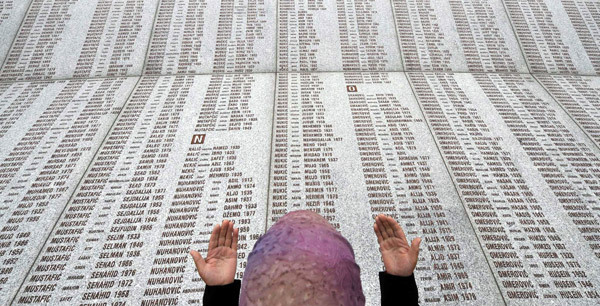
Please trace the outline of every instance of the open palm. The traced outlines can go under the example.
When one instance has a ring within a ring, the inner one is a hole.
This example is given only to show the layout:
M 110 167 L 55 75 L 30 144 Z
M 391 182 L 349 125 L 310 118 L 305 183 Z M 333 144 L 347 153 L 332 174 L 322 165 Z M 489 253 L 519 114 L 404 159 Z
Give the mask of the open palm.
M 190 252 L 200 276 L 205 283 L 210 286 L 224 285 L 232 283 L 234 280 L 237 264 L 237 254 L 238 234 L 239 230 L 233 228 L 233 224 L 225 219 L 221 225 L 215 225 L 210 238 L 208 252 L 205 260 L 198 252 L 194 250 Z
M 402 276 L 410 276 L 413 272 L 416 266 L 419 252 L 420 238 L 414 238 L 410 246 L 400 225 L 391 217 L 380 214 L 376 218 L 374 229 L 380 246 L 380 250 L 387 274 Z

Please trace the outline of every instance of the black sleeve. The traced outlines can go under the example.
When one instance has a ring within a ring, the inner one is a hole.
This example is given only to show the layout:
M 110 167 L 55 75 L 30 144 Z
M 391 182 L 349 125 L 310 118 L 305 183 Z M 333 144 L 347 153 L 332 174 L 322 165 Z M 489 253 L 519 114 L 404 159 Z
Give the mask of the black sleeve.
M 218 305 L 219 306 L 238 306 L 239 302 L 239 298 L 241 285 L 241 280 L 235 279 L 233 283 L 225 285 L 219 286 L 212 286 L 206 285 L 203 297 L 203 305 L 206 306 Z
M 381 292 L 381 306 L 400 305 L 418 305 L 418 290 L 413 274 L 407 277 L 397 276 L 389 274 L 385 272 L 379 272 L 379 276 Z

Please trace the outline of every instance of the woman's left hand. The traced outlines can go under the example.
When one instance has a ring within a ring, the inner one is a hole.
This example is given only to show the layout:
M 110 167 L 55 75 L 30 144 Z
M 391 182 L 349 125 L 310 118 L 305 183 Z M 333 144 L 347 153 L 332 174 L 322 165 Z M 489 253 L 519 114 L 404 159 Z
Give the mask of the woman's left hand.
M 197 251 L 193 250 L 190 252 L 200 276 L 205 283 L 210 286 L 225 285 L 233 283 L 237 266 L 237 250 L 239 229 L 233 227 L 234 224 L 225 219 L 221 225 L 215 225 L 210 238 L 208 252 L 205 260 Z

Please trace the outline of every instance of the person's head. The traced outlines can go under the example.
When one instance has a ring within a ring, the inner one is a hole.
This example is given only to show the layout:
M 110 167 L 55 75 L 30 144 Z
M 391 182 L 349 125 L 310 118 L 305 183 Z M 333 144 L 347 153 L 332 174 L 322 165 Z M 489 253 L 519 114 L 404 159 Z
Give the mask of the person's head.
M 291 212 L 281 218 L 258 240 L 249 256 L 243 279 L 239 305 L 364 305 L 365 301 L 360 280 L 360 268 L 355 262 L 353 249 L 347 240 L 322 217 L 314 212 L 303 210 Z

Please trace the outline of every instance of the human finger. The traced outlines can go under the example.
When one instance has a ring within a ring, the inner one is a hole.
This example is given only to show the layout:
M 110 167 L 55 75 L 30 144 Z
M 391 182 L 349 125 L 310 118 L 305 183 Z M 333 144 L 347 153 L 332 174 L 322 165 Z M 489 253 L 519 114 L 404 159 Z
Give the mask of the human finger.
M 233 223 L 230 222 L 228 225 L 227 230 L 227 232 L 225 236 L 225 247 L 231 247 L 232 239 L 233 227 Z
M 227 233 L 228 225 L 228 220 L 223 220 L 222 224 L 221 225 L 221 231 L 219 235 L 218 244 L 218 246 L 224 246 L 225 242 L 225 238 Z
M 383 216 L 382 221 L 383 227 L 384 225 L 384 230 L 390 238 L 391 237 L 395 237 L 393 228 L 389 219 L 391 219 L 391 218 L 387 216 Z
M 205 261 L 199 252 L 193 250 L 189 253 L 192 257 L 197 269 L 199 274 L 201 275 L 203 271 L 206 264 Z
M 392 218 L 390 218 L 390 220 L 392 227 L 394 231 L 395 236 L 398 237 L 407 243 L 408 243 L 405 233 L 402 228 L 396 220 Z
M 410 252 L 412 257 L 414 258 L 415 262 L 418 260 L 418 257 L 420 249 L 421 238 L 414 238 L 411 243 L 411 245 Z
M 238 243 L 239 229 L 240 228 L 235 228 L 233 232 L 233 236 L 232 249 L 237 252 Z
M 217 224 L 215 224 L 213 228 L 209 242 L 209 251 L 217 247 L 218 243 L 218 239 L 220 231 L 220 226 Z
M 382 236 L 383 241 L 384 240 L 388 238 L 390 238 L 389 237 L 387 233 L 383 224 L 383 215 L 378 215 L 376 218 L 376 224 Z
M 375 223 L 374 226 L 374 230 L 377 237 L 378 243 L 381 244 L 383 240 L 383 238 L 379 229 L 377 225 L 377 223 Z

